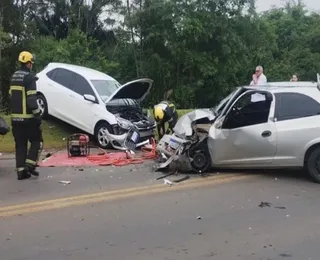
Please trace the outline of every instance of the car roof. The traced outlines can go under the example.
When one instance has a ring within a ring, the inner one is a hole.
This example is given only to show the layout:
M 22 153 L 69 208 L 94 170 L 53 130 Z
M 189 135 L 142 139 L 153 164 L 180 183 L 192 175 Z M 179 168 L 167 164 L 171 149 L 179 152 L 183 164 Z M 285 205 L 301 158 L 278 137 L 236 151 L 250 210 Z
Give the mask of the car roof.
M 70 64 L 62 63 L 52 62 L 48 64 L 46 68 L 48 71 L 48 69 L 61 68 L 69 70 L 79 74 L 89 80 L 110 80 L 115 81 L 115 79 L 106 74 L 99 71 L 82 66 Z
M 272 92 L 270 93 L 290 92 L 304 93 L 308 94 L 315 93 L 319 94 L 319 91 L 317 87 L 317 83 L 313 82 L 303 81 L 299 82 L 273 82 L 262 85 L 254 86 L 243 86 L 247 89 L 257 90 L 256 89 Z

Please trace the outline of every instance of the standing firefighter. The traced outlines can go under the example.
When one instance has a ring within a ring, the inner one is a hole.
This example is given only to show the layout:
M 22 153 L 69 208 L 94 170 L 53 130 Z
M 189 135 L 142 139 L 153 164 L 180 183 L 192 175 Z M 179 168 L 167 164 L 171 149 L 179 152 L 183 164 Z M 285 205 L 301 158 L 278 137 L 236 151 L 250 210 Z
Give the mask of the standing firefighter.
M 18 60 L 21 65 L 20 69 L 14 73 L 11 79 L 9 92 L 10 100 L 10 105 L 12 126 L 12 130 L 15 142 L 16 162 L 18 181 L 32 177 L 30 175 L 39 176 L 39 173 L 35 170 L 37 165 L 38 158 L 42 148 L 42 142 L 41 117 L 40 119 L 41 112 L 37 104 L 36 91 L 36 82 L 37 78 L 31 73 L 32 66 L 34 62 L 34 57 L 30 52 L 24 51 L 20 53 Z M 28 140 L 30 143 L 30 147 L 28 152 Z
M 173 132 L 173 129 L 178 119 L 178 115 L 174 104 L 167 101 L 163 101 L 158 104 L 154 106 L 154 117 L 157 123 L 157 127 L 159 138 L 160 139 L 162 138 L 164 134 L 169 134 L 170 130 Z M 165 133 L 165 123 L 168 122 L 169 126 L 169 127 Z

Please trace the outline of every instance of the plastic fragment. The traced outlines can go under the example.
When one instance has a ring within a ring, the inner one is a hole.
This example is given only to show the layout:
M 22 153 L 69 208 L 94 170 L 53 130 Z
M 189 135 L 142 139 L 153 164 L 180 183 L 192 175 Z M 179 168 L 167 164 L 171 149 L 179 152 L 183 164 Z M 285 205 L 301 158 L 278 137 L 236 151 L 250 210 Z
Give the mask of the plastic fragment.
M 71 181 L 59 181 L 59 183 L 64 184 L 64 185 L 71 184 Z
M 172 186 L 173 184 L 170 180 L 166 179 L 164 179 L 164 184 L 167 185 Z

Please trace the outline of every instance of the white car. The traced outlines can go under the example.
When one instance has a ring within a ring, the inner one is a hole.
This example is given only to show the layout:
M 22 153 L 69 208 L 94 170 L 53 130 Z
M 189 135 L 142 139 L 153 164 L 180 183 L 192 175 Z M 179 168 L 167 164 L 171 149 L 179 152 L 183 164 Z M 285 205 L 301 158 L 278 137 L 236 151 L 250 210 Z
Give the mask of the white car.
M 305 168 L 315 182 L 320 183 L 320 79 L 318 84 L 314 82 L 272 82 L 258 87 L 252 86 L 238 87 L 228 96 L 224 99 L 213 109 L 197 109 L 182 116 L 176 124 L 172 135 L 164 135 L 157 146 L 157 151 L 162 154 L 163 162 L 157 168 L 173 166 L 181 171 L 189 171 L 204 172 L 210 168 L 241 169 L 266 169 Z
M 149 142 L 150 137 L 154 136 L 156 124 L 149 114 L 144 113 L 140 105 L 150 91 L 153 81 L 150 79 L 139 79 L 122 85 L 111 77 L 101 72 L 81 66 L 59 63 L 49 63 L 42 71 L 37 74 L 38 79 L 37 84 L 38 100 L 38 104 L 42 112 L 43 117 L 50 115 L 78 128 L 89 134 L 94 136 L 98 144 L 102 148 L 108 148 L 110 145 L 117 149 L 127 149 L 128 143 L 134 143 L 135 147 L 140 146 Z

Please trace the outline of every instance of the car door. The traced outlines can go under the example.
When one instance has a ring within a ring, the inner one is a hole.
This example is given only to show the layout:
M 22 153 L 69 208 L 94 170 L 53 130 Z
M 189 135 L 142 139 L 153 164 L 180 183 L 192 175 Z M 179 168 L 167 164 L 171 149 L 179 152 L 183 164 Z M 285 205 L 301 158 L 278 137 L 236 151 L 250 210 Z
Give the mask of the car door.
M 70 109 L 70 105 L 71 95 L 73 92 L 71 89 L 73 82 L 73 75 L 71 71 L 61 68 L 57 68 L 47 73 L 47 77 L 49 78 L 48 83 L 48 93 L 46 93 L 46 97 L 49 105 L 50 106 L 49 110 L 54 112 L 49 112 L 54 116 L 68 123 L 72 123 L 72 115 Z
M 77 73 L 73 72 L 73 83 L 71 88 L 72 92 L 70 96 L 70 100 L 69 113 L 71 112 L 73 125 L 87 132 L 92 134 L 93 124 L 101 118 L 97 119 L 100 108 L 99 102 L 94 91 L 89 83 L 84 77 Z M 85 100 L 84 94 L 91 95 L 95 98 L 96 102 Z M 106 108 L 103 109 L 106 110 Z
M 310 96 L 302 93 L 288 92 L 282 93 L 275 93 L 276 102 L 275 109 L 275 123 L 278 134 L 278 147 L 274 162 L 276 165 L 293 166 L 303 166 L 304 162 L 305 151 L 312 145 L 315 140 L 319 140 L 320 134 L 319 135 L 320 109 L 320 104 Z M 318 91 L 315 87 L 315 95 L 319 95 Z
M 271 164 L 275 155 L 277 146 L 277 134 L 275 124 L 273 121 L 274 101 L 272 94 L 266 91 L 260 91 L 252 90 L 244 93 L 239 96 L 230 107 L 225 116 L 216 121 L 214 125 L 210 130 L 208 142 L 213 164 L 234 167 L 256 167 Z

